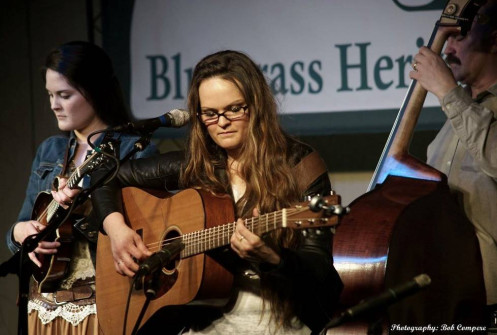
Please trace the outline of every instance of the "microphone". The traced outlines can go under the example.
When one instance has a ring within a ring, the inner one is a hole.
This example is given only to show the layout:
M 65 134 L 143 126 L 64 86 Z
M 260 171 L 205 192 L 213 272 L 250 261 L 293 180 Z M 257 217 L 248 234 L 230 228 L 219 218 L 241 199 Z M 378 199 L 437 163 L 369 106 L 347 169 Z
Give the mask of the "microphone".
M 326 326 L 321 334 L 325 334 L 327 329 L 341 325 L 345 322 L 382 307 L 383 308 L 388 306 L 404 298 L 417 292 L 423 288 L 431 284 L 431 278 L 426 274 L 420 274 L 408 282 L 399 285 L 393 288 L 387 290 L 376 296 L 363 301 L 353 307 L 350 308 L 337 317 L 333 318 Z
M 180 239 L 174 241 L 163 246 L 161 250 L 153 254 L 147 259 L 141 263 L 138 271 L 136 272 L 135 277 L 139 278 L 139 277 L 148 275 L 162 268 L 180 253 L 184 249 L 184 245 Z
M 117 132 L 124 132 L 128 131 L 141 132 L 151 132 L 155 130 L 160 127 L 169 127 L 178 128 L 183 126 L 187 124 L 189 120 L 189 114 L 187 111 L 180 109 L 173 109 L 167 113 L 158 117 L 149 119 L 141 120 L 134 122 L 129 122 L 125 125 L 122 125 L 111 128 L 110 130 Z

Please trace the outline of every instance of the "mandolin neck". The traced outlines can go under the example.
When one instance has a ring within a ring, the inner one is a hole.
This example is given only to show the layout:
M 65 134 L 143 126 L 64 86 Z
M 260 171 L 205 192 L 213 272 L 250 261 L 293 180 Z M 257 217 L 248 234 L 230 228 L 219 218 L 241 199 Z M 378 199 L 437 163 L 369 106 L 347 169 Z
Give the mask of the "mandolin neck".
M 67 181 L 67 185 L 70 189 L 74 189 L 82 179 L 85 174 L 91 170 L 96 162 L 96 158 L 100 157 L 101 153 L 95 152 L 78 167 L 74 171 L 69 177 Z M 48 224 L 57 212 L 62 207 L 57 201 L 53 199 L 48 205 L 45 211 L 44 210 L 36 220 L 40 222 L 45 222 L 45 220 Z

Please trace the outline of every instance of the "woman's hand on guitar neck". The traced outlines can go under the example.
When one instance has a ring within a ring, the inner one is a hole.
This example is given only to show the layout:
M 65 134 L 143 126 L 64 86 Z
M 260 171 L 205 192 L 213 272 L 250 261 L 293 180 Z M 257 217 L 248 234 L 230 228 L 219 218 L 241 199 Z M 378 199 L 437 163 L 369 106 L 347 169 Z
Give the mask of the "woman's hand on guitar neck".
M 21 245 L 28 236 L 36 234 L 45 229 L 45 225 L 33 220 L 28 221 L 24 221 L 18 222 L 15 226 L 13 230 L 14 240 Z M 61 244 L 58 242 L 41 241 L 36 249 L 32 252 L 28 254 L 29 258 L 39 267 L 41 267 L 41 261 L 37 258 L 37 254 L 53 254 L 57 253 L 57 249 Z
M 230 240 L 232 249 L 243 259 L 250 261 L 261 263 L 267 263 L 275 265 L 279 264 L 281 260 L 280 256 L 271 248 L 258 236 L 254 234 L 248 229 L 246 228 L 242 219 L 238 219 L 235 230 Z M 259 214 L 258 210 L 254 208 L 253 216 L 258 216 Z
M 103 227 L 109 238 L 111 243 L 111 248 L 113 256 L 115 269 L 119 274 L 133 277 L 139 266 L 136 262 L 136 260 L 142 260 L 148 257 L 152 254 L 145 245 L 141 237 L 125 223 L 123 215 L 117 212 L 115 212 L 108 215 L 103 222 Z

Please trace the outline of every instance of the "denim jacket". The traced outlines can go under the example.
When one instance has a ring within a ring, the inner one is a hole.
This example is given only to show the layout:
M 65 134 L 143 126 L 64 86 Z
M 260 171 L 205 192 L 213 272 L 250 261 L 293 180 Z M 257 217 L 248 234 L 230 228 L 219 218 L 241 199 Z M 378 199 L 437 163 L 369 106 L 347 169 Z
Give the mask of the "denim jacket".
M 69 145 L 69 160 L 71 160 L 75 152 L 77 142 L 74 134 L 72 131 L 69 137 L 61 135 L 53 136 L 47 139 L 39 146 L 31 168 L 31 173 L 26 192 L 26 196 L 16 222 L 11 227 L 6 236 L 7 245 L 12 253 L 18 252 L 20 245 L 13 238 L 13 229 L 16 223 L 22 221 L 27 221 L 31 219 L 33 208 L 38 194 L 43 191 L 51 191 L 53 180 L 60 174 L 63 167 L 65 152 Z M 115 134 L 114 138 L 119 139 L 120 145 L 120 158 L 123 158 L 126 154 L 132 150 L 135 142 L 138 138 L 137 136 L 123 135 L 119 136 Z M 83 220 L 78 222 L 76 228 L 92 242 L 96 242 L 98 227 L 94 229 L 94 223 Z M 132 158 L 146 157 L 158 153 L 155 145 L 151 144 L 142 151 L 136 153 Z M 87 175 L 83 180 L 84 189 L 90 185 Z M 95 140 L 95 145 L 98 146 L 102 140 L 103 136 Z

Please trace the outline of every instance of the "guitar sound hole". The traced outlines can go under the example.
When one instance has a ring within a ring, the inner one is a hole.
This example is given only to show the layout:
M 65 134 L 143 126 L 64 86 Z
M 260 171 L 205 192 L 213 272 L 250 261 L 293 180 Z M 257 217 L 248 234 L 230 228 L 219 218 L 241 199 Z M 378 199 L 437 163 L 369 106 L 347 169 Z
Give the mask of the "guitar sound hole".
M 175 229 L 176 228 L 171 228 L 171 229 L 167 231 L 162 240 L 162 245 L 164 246 L 169 242 L 171 242 L 175 240 L 179 237 L 181 236 L 180 232 Z M 178 255 L 171 261 L 165 265 L 163 269 L 167 272 L 171 272 L 175 270 L 176 269 L 178 265 L 180 260 L 180 256 Z

